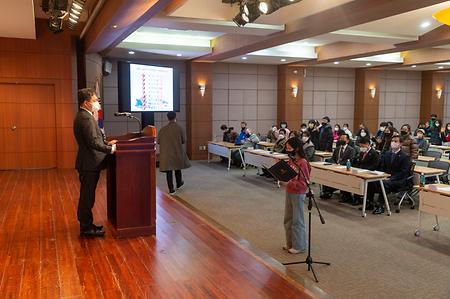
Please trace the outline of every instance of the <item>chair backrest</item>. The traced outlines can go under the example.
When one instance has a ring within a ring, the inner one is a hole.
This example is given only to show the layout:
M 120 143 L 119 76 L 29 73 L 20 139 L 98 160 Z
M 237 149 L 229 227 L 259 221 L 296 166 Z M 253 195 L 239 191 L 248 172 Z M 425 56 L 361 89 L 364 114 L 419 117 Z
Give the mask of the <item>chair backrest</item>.
M 428 163 L 428 167 L 435 168 L 439 169 L 446 170 L 446 173 L 448 173 L 450 167 L 450 163 L 443 161 L 431 161 L 429 162 Z
M 424 151 L 423 155 L 426 156 L 430 157 L 441 158 L 442 154 L 442 152 L 436 151 L 431 151 L 429 150 L 425 152 Z

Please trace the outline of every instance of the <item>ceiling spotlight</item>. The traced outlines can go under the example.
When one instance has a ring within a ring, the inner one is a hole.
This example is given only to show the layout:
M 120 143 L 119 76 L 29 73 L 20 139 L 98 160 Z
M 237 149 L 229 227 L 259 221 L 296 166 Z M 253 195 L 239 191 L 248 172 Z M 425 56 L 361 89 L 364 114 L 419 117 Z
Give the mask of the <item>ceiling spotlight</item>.
M 183 54 L 179 53 L 175 55 L 178 57 L 181 57 L 182 55 Z
M 283 62 L 286 62 L 286 59 L 283 58 L 279 61 Z
M 366 63 L 366 66 L 371 66 L 373 64 L 369 63 Z
M 127 52 L 131 55 L 134 55 L 135 53 L 135 52 L 131 50 Z
M 241 60 L 247 60 L 247 57 L 243 56 L 245 57 L 241 57 Z
M 74 29 L 79 20 L 81 13 L 83 9 L 84 3 L 85 5 L 85 0 L 73 0 L 71 4 L 70 13 L 70 14 L 67 25 L 69 29 Z
M 335 61 L 334 64 L 337 65 L 341 63 L 339 61 Z
M 249 22 L 247 21 L 243 18 L 243 15 L 245 15 L 245 14 L 241 14 L 241 13 L 237 15 L 233 18 L 233 21 L 238 27 L 242 27 L 246 25 Z M 245 19 L 249 20 L 248 17 Z
M 439 66 L 438 69 L 443 69 L 445 67 L 443 66 Z
M 117 29 L 118 27 L 118 25 L 113 25 L 112 27 L 113 29 Z
M 426 22 L 421 23 L 420 27 L 422 28 L 426 28 L 430 26 L 431 24 L 432 23 L 428 21 L 424 21 Z
M 414 68 L 418 67 L 415 65 L 410 66 L 413 68 Z

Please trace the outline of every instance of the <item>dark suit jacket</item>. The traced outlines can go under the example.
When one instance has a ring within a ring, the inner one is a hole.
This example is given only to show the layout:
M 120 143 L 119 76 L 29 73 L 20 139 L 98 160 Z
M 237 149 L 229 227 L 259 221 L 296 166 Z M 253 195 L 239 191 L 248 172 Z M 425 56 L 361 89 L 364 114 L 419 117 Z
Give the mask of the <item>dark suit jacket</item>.
M 355 154 L 355 149 L 349 145 L 348 144 L 344 151 L 341 155 L 339 158 L 339 156 L 342 146 L 339 146 L 334 150 L 332 158 L 332 162 L 339 164 L 344 165 L 346 164 L 347 160 L 353 161 Z
M 326 125 L 321 127 L 319 134 L 319 150 L 324 151 L 332 152 L 333 142 L 333 131 L 330 125 L 328 124 Z
M 391 151 L 387 151 L 382 155 L 378 169 L 387 173 L 391 174 L 390 180 L 395 181 L 406 184 L 408 178 L 411 174 L 411 160 L 409 156 L 401 150 L 395 154 Z
M 372 148 L 370 148 L 370 149 L 367 153 L 363 153 L 361 152 L 356 156 L 354 161 L 353 164 L 354 166 L 359 168 L 371 170 L 376 170 L 379 164 L 379 156 L 377 152 Z
M 103 137 L 103 135 L 94 117 L 86 110 L 80 109 L 75 118 L 73 128 L 75 137 L 78 144 L 78 151 L 76 161 L 76 169 L 79 171 L 99 171 L 105 168 L 106 164 L 105 157 L 112 151 L 112 147 L 107 144 Z

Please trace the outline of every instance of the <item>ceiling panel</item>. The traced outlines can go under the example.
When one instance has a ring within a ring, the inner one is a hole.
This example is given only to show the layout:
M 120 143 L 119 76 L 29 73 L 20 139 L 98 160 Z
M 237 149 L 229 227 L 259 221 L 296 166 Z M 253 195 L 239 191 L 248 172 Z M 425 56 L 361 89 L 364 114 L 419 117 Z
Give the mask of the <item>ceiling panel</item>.
M 35 24 L 34 5 L 32 0 L 13 0 L 9 1 L 1 1 L 0 18 L 0 37 L 2 37 L 32 39 L 36 38 Z

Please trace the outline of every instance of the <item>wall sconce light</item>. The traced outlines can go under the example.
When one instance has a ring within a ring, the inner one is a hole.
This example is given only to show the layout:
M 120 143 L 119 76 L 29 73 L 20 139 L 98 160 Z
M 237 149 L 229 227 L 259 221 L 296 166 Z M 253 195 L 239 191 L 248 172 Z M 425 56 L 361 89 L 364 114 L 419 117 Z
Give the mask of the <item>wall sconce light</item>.
M 374 87 L 370 87 L 372 88 L 369 88 L 371 98 L 374 99 L 376 94 L 376 88 Z
M 298 94 L 298 90 L 299 90 L 298 86 L 293 86 L 292 89 L 292 93 L 294 98 L 296 98 Z
M 439 100 L 441 99 L 443 91 L 441 88 L 438 88 L 434 91 L 436 91 L 436 95 Z
M 202 97 L 204 96 L 206 88 L 206 85 L 204 83 L 200 83 L 202 84 L 199 84 L 199 89 Z

